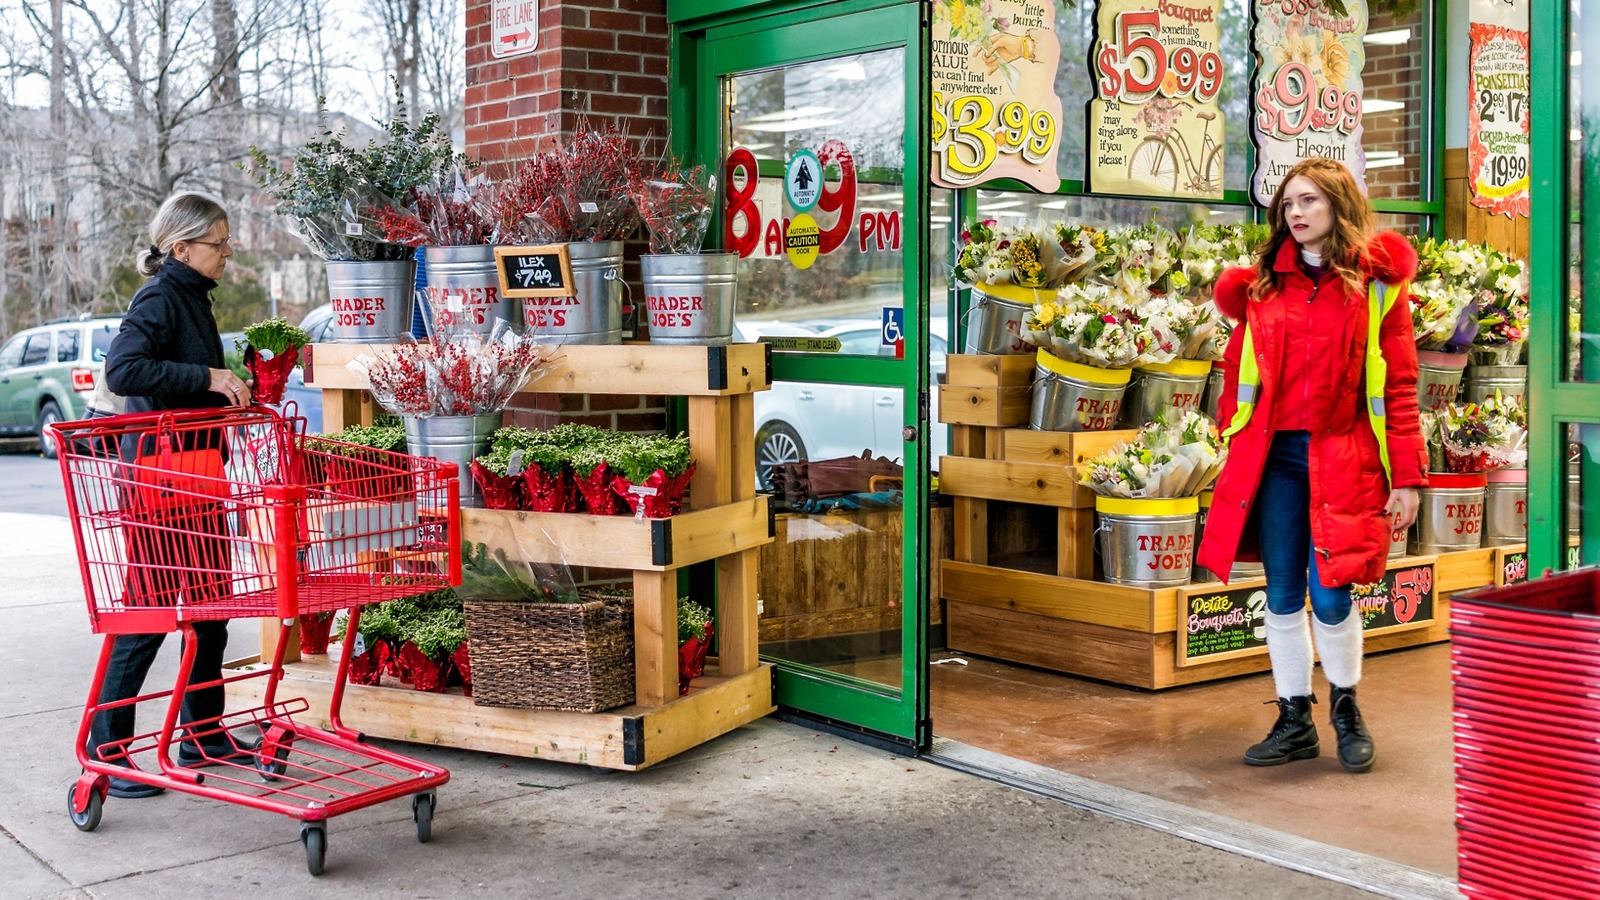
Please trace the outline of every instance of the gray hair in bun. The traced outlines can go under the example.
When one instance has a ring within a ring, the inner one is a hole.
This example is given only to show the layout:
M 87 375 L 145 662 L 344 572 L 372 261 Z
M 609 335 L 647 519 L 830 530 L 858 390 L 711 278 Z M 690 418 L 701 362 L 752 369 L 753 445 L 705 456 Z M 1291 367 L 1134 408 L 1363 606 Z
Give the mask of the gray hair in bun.
M 146 277 L 155 275 L 171 253 L 172 245 L 180 241 L 190 241 L 203 238 L 218 220 L 227 220 L 227 214 L 219 201 L 207 194 L 192 191 L 176 193 L 165 200 L 154 216 L 149 228 L 152 245 L 141 250 L 136 254 L 137 268 Z

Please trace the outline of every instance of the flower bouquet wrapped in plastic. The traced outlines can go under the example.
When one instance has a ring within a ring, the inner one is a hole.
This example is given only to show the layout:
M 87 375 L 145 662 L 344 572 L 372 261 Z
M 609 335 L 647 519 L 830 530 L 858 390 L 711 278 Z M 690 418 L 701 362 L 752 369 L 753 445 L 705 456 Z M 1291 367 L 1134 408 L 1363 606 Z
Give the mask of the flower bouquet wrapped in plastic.
M 1526 419 L 1519 405 L 1501 396 L 1482 403 L 1452 404 L 1432 412 L 1423 414 L 1422 431 L 1429 450 L 1430 467 L 1436 471 L 1456 473 L 1478 473 L 1500 468 L 1520 468 L 1526 465 Z
M 1060 283 L 1065 284 L 1081 279 L 1090 273 L 1097 258 L 1105 249 L 1104 231 L 1092 226 L 1080 224 L 1057 223 L 1050 228 L 1050 233 L 1062 253 L 1062 266 Z
M 495 189 L 489 178 L 483 174 L 468 176 L 456 170 L 444 180 L 416 191 L 412 209 L 426 236 L 426 243 L 433 246 L 470 246 L 490 243 L 494 231 Z
M 1225 450 L 1210 419 L 1194 411 L 1179 414 L 1174 410 L 1169 410 L 1144 427 L 1134 441 L 1119 444 L 1081 468 L 1079 481 L 1100 496 L 1140 499 L 1167 499 L 1196 496 L 1216 479 L 1225 458 Z
M 651 254 L 696 254 L 701 251 L 713 208 L 716 194 L 716 177 L 703 166 L 684 168 L 669 159 L 655 173 L 638 179 L 629 192 L 648 233 Z
M 352 370 L 367 377 L 375 400 L 394 415 L 423 417 L 484 415 L 502 411 L 515 391 L 528 379 L 543 374 L 555 348 L 535 342 L 536 335 L 517 335 L 506 322 L 497 322 L 491 334 L 435 332 L 428 340 L 400 342 L 379 355 L 358 357 L 349 363 Z
M 1493 365 L 1515 365 L 1519 363 L 1528 336 L 1529 316 L 1528 282 L 1524 263 L 1487 245 L 1484 250 L 1487 260 L 1486 272 L 1478 288 L 1477 332 L 1472 343 L 1471 354 L 1475 363 Z
M 986 285 L 1014 285 L 1027 288 L 1048 289 L 1061 284 L 1069 267 L 1060 245 L 1044 226 L 1029 227 L 999 226 L 994 219 L 971 223 L 963 233 L 963 246 L 954 265 L 954 276 L 959 283 L 971 287 Z
M 1097 257 L 1094 276 L 1106 283 L 1120 286 L 1125 292 L 1137 294 L 1145 290 L 1160 292 L 1183 289 L 1188 283 L 1178 262 L 1179 238 L 1175 233 L 1153 222 L 1144 225 L 1115 228 L 1104 233 L 1103 249 Z

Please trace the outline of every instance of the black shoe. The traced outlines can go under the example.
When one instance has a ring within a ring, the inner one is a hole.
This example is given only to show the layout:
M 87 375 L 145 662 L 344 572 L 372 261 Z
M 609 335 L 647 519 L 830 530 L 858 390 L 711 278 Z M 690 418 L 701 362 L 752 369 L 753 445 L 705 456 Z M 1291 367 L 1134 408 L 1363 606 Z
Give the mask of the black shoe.
M 1337 735 L 1339 760 L 1345 770 L 1354 773 L 1365 773 L 1371 769 L 1375 760 L 1375 751 L 1372 739 L 1365 725 L 1356 702 L 1354 688 L 1333 687 L 1330 696 L 1331 720 Z
M 1311 705 L 1316 702 L 1313 695 L 1278 698 L 1279 715 L 1266 739 L 1249 748 L 1244 757 L 1246 763 L 1257 766 L 1276 766 L 1297 760 L 1316 758 L 1319 754 L 1319 741 L 1311 715 Z
M 251 759 L 260 746 L 260 740 L 241 742 L 226 736 L 219 736 L 206 743 L 198 746 L 190 741 L 184 741 L 179 744 L 175 759 L 179 766 L 190 768 L 204 767 L 227 762 L 243 763 Z
M 162 787 L 113 776 L 109 778 L 108 794 L 112 797 L 124 799 L 140 799 L 160 795 L 166 790 Z

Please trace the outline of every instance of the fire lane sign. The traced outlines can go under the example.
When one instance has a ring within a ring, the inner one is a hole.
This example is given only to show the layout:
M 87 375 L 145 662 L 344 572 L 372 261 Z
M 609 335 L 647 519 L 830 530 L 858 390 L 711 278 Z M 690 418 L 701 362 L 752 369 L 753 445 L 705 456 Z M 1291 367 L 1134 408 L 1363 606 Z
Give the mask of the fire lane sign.
M 538 0 L 492 0 L 490 13 L 491 35 L 491 57 L 503 58 L 536 50 L 538 43 Z

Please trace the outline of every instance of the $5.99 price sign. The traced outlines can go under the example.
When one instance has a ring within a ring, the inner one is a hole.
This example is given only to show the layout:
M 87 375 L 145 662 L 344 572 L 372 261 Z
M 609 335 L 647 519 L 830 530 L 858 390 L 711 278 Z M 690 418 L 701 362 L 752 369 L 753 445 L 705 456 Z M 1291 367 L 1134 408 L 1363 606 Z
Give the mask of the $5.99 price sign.
M 1020 100 L 1012 100 L 997 109 L 990 97 L 979 95 L 951 96 L 935 91 L 933 95 L 932 142 L 948 181 L 970 184 L 980 180 L 996 163 L 1002 153 L 1015 154 L 1030 165 L 1038 165 L 1054 157 L 1058 136 L 1059 119 L 1046 109 L 1031 109 Z
M 1217 51 L 1184 44 L 1170 47 L 1161 40 L 1162 10 L 1139 10 L 1118 13 L 1112 40 L 1101 39 L 1095 52 L 1097 92 L 1100 99 L 1139 104 L 1158 94 L 1175 98 L 1190 98 L 1203 104 L 1211 102 L 1218 94 L 1223 83 L 1224 67 Z M 1186 20 L 1215 22 L 1214 10 L 1204 9 L 1210 17 L 1187 15 Z M 1164 9 L 1172 4 L 1162 3 Z

